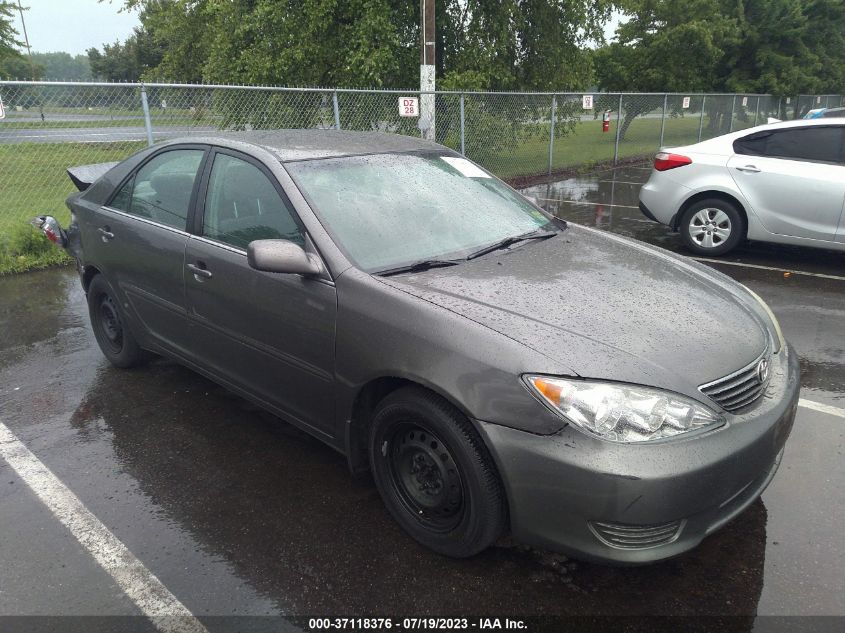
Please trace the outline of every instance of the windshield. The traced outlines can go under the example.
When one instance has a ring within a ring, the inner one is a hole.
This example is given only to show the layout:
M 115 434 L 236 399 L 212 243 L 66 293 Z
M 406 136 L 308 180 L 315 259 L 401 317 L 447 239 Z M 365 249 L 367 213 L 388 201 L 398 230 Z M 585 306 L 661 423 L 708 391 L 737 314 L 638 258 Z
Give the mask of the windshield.
M 387 154 L 313 160 L 287 163 L 286 167 L 310 201 L 333 237 L 358 266 L 369 273 L 425 260 L 463 258 L 480 248 L 507 238 L 543 228 L 555 228 L 550 219 L 499 180 L 492 177 L 464 158 L 430 154 Z

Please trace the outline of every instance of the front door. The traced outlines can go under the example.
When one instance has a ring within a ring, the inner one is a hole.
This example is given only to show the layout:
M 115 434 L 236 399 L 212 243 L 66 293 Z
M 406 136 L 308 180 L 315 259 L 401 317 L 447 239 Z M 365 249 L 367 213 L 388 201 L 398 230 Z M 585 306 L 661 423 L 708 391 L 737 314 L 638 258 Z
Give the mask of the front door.
M 334 400 L 333 396 L 336 293 L 332 281 L 295 275 L 260 272 L 248 267 L 245 248 L 254 239 L 287 239 L 305 246 L 308 239 L 293 209 L 272 174 L 256 160 L 225 150 L 216 150 L 197 211 L 203 218 L 201 235 L 189 239 L 186 251 L 186 293 L 192 354 L 202 366 L 230 384 L 244 390 L 283 414 L 328 436 L 333 436 Z

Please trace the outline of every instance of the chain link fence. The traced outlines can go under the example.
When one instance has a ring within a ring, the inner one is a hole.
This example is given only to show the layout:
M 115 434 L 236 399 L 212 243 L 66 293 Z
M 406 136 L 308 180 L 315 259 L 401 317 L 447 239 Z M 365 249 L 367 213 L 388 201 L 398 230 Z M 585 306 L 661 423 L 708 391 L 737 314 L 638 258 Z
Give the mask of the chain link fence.
M 400 117 L 400 97 L 420 97 L 420 92 L 274 88 L 270 87 L 0 81 L 0 96 L 6 115 L 0 121 L 0 253 L 9 234 L 33 215 L 50 212 L 66 222 L 64 199 L 74 190 L 65 172 L 68 166 L 119 160 L 150 144 L 166 139 L 212 134 L 219 130 L 306 128 L 365 130 L 420 136 L 431 115 Z M 437 92 L 434 96 L 434 125 L 427 130 L 436 141 L 460 152 L 502 177 L 510 180 L 554 174 L 597 164 L 646 159 L 660 147 L 684 145 L 767 122 L 767 118 L 798 119 L 813 108 L 843 106 L 845 101 L 842 95 L 803 95 L 787 98 L 764 95 L 517 93 Z M 592 106 L 585 109 L 585 96 L 591 98 Z

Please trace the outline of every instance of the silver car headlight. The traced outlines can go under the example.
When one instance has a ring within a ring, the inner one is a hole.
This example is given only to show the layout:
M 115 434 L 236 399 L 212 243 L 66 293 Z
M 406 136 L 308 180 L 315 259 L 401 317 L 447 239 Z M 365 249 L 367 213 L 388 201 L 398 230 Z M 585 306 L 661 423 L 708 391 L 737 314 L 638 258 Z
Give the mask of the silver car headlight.
M 762 298 L 749 288 L 743 284 L 740 284 L 760 305 L 768 317 L 771 322 L 772 327 L 774 331 L 774 339 L 775 349 L 772 351 L 776 354 L 785 347 L 786 343 L 778 320 L 766 302 Z
M 724 424 L 724 420 L 720 415 L 696 400 L 674 393 L 652 388 L 626 384 L 561 378 L 539 375 L 526 375 L 525 379 L 530 388 L 565 419 L 588 433 L 609 441 L 628 443 L 660 440 L 696 431 L 716 428 Z

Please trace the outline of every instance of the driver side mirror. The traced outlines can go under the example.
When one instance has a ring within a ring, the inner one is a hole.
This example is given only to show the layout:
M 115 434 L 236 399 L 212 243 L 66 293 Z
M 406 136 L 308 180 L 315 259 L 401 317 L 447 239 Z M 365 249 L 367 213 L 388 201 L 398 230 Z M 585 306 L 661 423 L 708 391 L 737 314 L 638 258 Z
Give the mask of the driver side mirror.
M 310 276 L 317 275 L 323 272 L 323 267 L 318 257 L 307 253 L 298 245 L 290 241 L 281 239 L 267 239 L 251 241 L 247 248 L 247 257 L 249 266 L 259 271 Z

